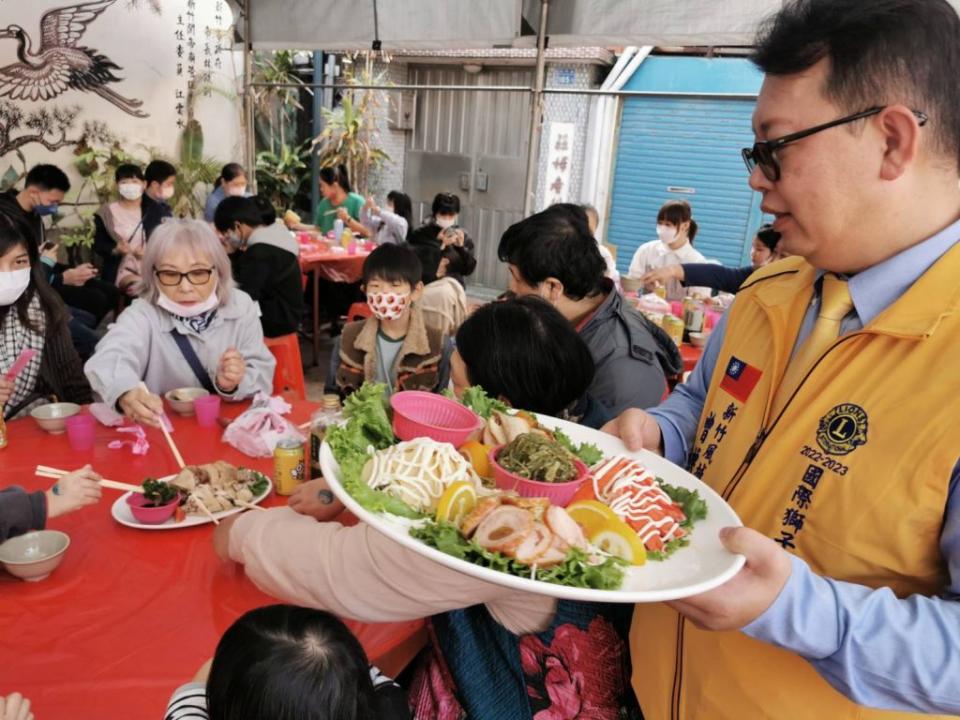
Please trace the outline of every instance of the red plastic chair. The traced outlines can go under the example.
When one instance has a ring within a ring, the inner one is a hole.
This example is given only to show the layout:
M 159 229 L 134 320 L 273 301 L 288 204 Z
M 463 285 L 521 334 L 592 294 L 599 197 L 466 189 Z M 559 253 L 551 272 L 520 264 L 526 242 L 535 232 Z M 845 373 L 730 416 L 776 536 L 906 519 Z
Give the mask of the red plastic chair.
M 347 314 L 347 320 L 351 322 L 354 321 L 368 318 L 372 316 L 372 312 L 369 306 L 366 302 L 354 302 L 349 308 Z
M 276 367 L 274 376 L 273 391 L 274 395 L 281 395 L 287 399 L 306 400 L 304 374 L 298 337 L 295 332 L 281 337 L 264 339 L 266 345 L 276 358 Z

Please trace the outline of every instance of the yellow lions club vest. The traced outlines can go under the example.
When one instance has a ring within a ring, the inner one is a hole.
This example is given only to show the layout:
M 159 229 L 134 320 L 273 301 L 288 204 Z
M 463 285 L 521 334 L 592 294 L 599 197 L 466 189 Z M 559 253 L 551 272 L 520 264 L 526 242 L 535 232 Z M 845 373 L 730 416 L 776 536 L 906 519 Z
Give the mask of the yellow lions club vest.
M 813 293 L 816 271 L 800 258 L 788 258 L 752 275 L 730 311 L 725 335 L 689 458 L 691 470 L 728 500 L 746 525 L 764 533 L 807 562 L 819 575 L 876 588 L 889 587 L 900 598 L 911 594 L 936 595 L 948 582 L 939 544 L 950 474 L 960 454 L 960 375 L 955 366 L 960 337 L 960 245 L 955 245 L 891 306 L 860 331 L 839 338 L 810 371 L 778 417 L 771 417 L 771 406 Z M 715 633 L 699 630 L 663 604 L 636 606 L 631 633 L 633 684 L 646 720 L 752 720 L 756 718 L 795 720 L 891 719 L 915 715 L 873 710 L 857 705 L 835 690 L 802 657 L 735 632 Z

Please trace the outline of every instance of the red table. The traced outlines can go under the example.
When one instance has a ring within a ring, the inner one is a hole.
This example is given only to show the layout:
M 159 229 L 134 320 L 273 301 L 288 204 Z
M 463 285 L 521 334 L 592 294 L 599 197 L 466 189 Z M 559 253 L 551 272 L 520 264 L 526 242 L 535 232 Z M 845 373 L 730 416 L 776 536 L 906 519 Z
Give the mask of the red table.
M 684 372 L 692 371 L 700 359 L 703 353 L 703 348 L 687 343 L 683 343 L 680 348 L 680 351 L 684 366 Z
M 172 690 L 190 680 L 201 664 L 212 655 L 220 635 L 242 612 L 277 601 L 256 589 L 237 565 L 220 561 L 211 550 L 212 525 L 168 531 L 143 531 L 125 527 L 113 521 L 109 508 L 120 493 L 105 489 L 102 503 L 52 520 L 47 526 L 67 532 L 72 542 L 61 565 L 44 582 L 25 583 L 0 570 L 0 695 L 18 691 L 31 699 L 37 719 L 52 720 L 87 718 L 159 718 Z M 95 450 L 80 454 L 70 451 L 65 435 L 49 436 L 28 419 L 8 423 L 9 446 L 0 452 L 0 485 L 18 484 L 30 490 L 46 489 L 53 481 L 33 477 L 37 463 L 71 470 L 87 462 L 109 479 L 137 483 L 147 476 L 162 476 L 178 469 L 160 431 L 148 430 L 151 447 L 146 456 L 136 457 L 127 450 L 107 450 L 107 442 L 119 433 L 98 425 Z M 349 623 L 373 662 L 393 675 L 409 661 L 425 640 L 424 621 L 390 624 Z M 272 459 L 250 459 L 219 440 L 222 428 L 200 428 L 193 418 L 173 417 L 175 441 L 188 464 L 222 459 L 270 473 Z M 297 403 L 290 417 L 295 422 L 306 420 L 313 404 Z M 225 405 L 223 414 L 234 418 L 247 405 Z M 269 506 L 286 502 L 273 494 L 264 503 Z
M 363 264 L 369 252 L 361 250 L 351 255 L 341 248 L 331 248 L 325 243 L 300 241 L 300 263 L 303 274 L 313 273 L 312 306 L 313 354 L 314 365 L 318 363 L 319 351 L 319 279 L 323 278 L 332 282 L 353 283 L 361 281 Z

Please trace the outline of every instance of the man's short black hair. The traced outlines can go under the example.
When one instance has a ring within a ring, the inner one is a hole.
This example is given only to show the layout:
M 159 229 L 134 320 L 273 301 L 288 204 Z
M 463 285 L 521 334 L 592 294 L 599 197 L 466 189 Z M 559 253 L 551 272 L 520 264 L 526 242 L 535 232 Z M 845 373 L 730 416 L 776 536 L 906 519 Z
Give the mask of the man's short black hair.
M 261 224 L 267 226 L 273 225 L 277 220 L 276 210 L 269 198 L 264 195 L 257 194 L 249 198 L 255 205 L 260 212 Z
M 214 215 L 214 226 L 222 233 L 231 230 L 235 224 L 241 223 L 254 228 L 262 226 L 262 211 L 251 198 L 235 196 L 231 196 L 223 199 L 217 206 Z
M 54 165 L 48 164 L 38 164 L 31 169 L 28 173 L 25 180 L 25 187 L 34 187 L 44 191 L 57 190 L 67 193 L 71 186 L 68 177 L 61 169 Z
M 830 64 L 824 95 L 845 112 L 853 113 L 888 104 L 904 104 L 927 115 L 930 121 L 923 132 L 934 139 L 936 150 L 960 164 L 960 31 L 960 19 L 947 0 L 792 0 L 763 24 L 756 40 L 753 61 L 767 75 L 791 75 L 805 70 L 826 57 Z
M 175 177 L 177 173 L 175 166 L 168 162 L 163 160 L 153 160 L 147 166 L 144 174 L 147 185 L 156 182 L 162 184 L 171 177 Z
M 555 416 L 584 395 L 593 379 L 595 368 L 589 349 L 572 325 L 547 302 L 535 295 L 487 303 L 478 309 L 461 325 L 456 335 L 456 347 L 465 365 L 469 383 L 481 386 L 492 396 L 506 398 L 514 407 Z
M 127 163 L 117 166 L 114 177 L 116 183 L 119 183 L 124 180 L 133 179 L 144 180 L 144 176 L 143 172 L 139 166 L 134 164 Z
M 432 215 L 454 215 L 459 214 L 461 207 L 459 198 L 456 194 L 450 193 L 440 193 L 435 196 L 432 205 Z
M 363 264 L 362 281 L 364 285 L 374 280 L 383 280 L 389 282 L 395 282 L 406 281 L 413 288 L 421 281 L 422 271 L 421 263 L 416 254 L 409 246 L 389 243 L 380 246 L 371 252 Z
M 515 266 L 521 277 L 528 285 L 535 286 L 553 276 L 564 285 L 564 294 L 574 301 L 601 292 L 606 266 L 595 240 L 589 230 L 586 214 L 580 206 L 571 204 L 556 204 L 509 227 L 500 240 L 497 254 L 500 260 Z

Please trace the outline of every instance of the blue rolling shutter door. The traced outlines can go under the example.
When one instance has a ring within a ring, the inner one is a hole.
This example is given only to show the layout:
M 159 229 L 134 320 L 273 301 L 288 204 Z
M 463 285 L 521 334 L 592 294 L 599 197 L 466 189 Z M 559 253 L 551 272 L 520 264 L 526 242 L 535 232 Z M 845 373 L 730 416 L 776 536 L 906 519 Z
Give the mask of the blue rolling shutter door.
M 634 97 L 625 99 L 622 114 L 607 241 L 617 246 L 618 269 L 625 273 L 639 244 L 655 239 L 656 215 L 661 205 L 669 199 L 684 199 L 691 203 L 699 229 L 694 245 L 705 256 L 729 266 L 748 264 L 751 237 L 760 223 L 760 196 L 748 187 L 746 170 L 740 155 L 741 148 L 752 145 L 751 116 L 755 105 L 754 101 L 701 98 Z

